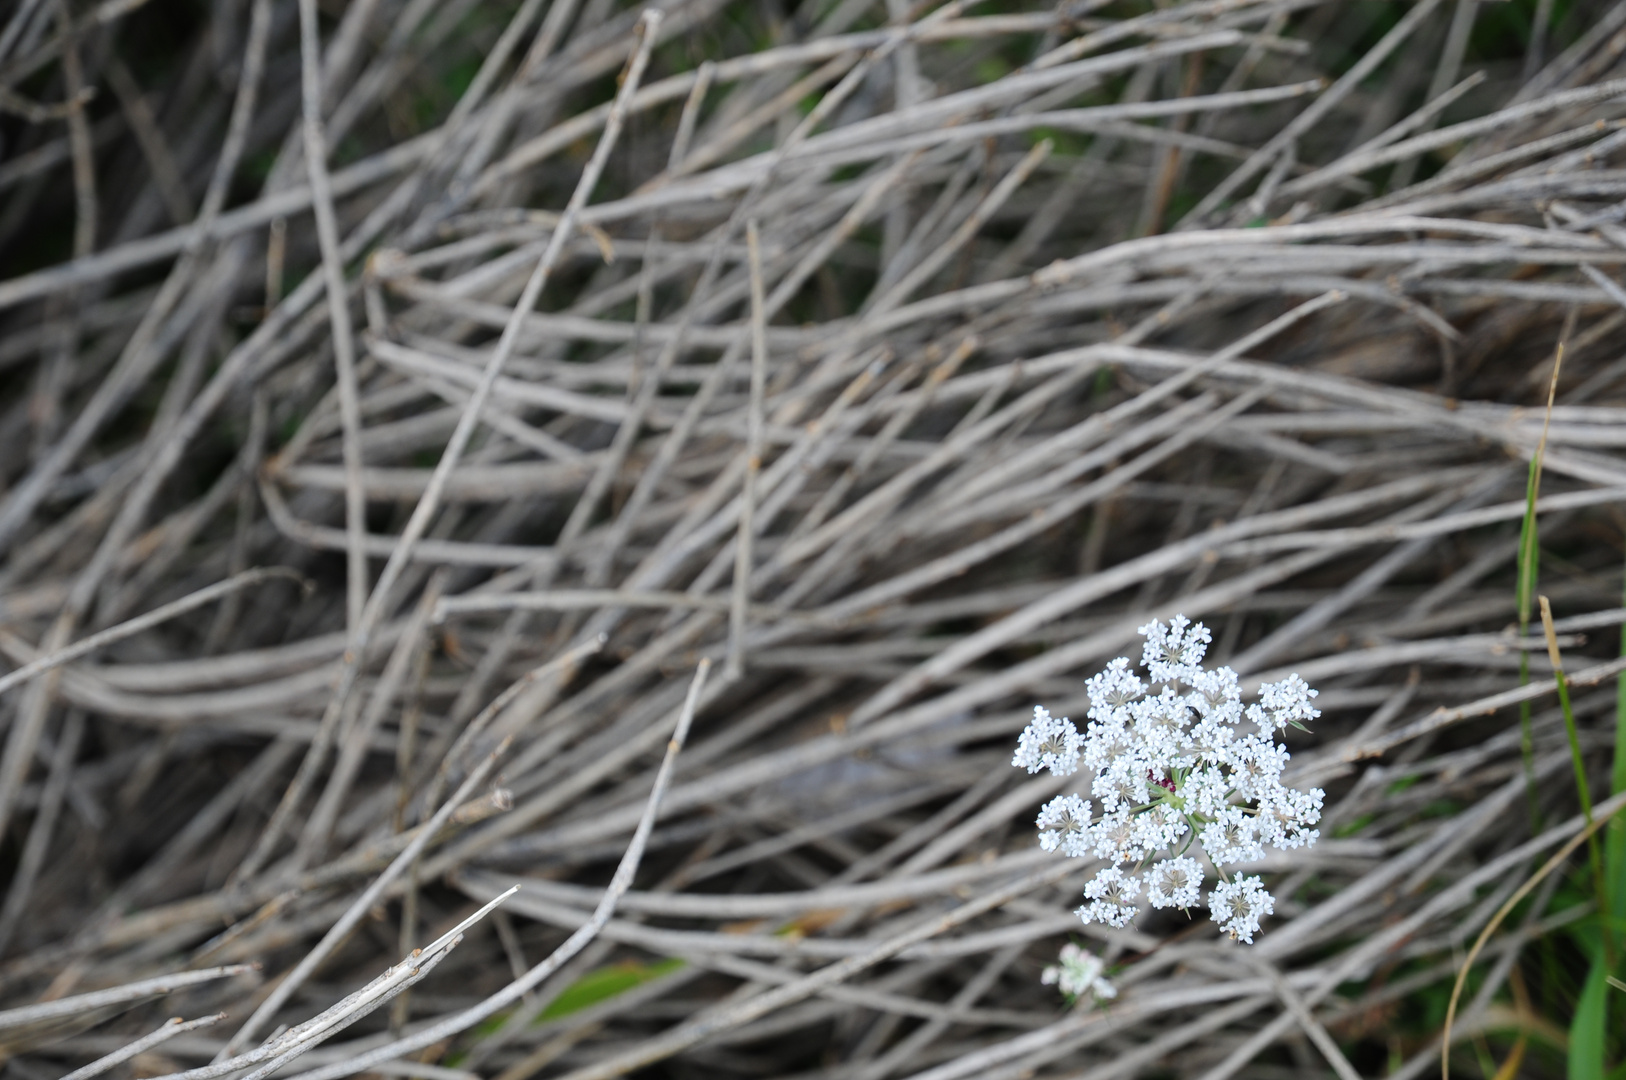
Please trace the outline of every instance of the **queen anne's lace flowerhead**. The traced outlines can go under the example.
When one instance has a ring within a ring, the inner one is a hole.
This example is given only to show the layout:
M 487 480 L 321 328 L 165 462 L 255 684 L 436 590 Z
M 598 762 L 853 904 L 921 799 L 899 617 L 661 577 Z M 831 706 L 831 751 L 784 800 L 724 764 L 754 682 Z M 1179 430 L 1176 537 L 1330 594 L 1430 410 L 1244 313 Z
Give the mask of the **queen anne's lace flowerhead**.
M 1143 681 L 1126 658 L 1115 659 L 1086 683 L 1090 704 L 1085 732 L 1039 708 L 1020 738 L 1013 764 L 1034 773 L 1045 768 L 1060 776 L 1072 775 L 1082 762 L 1101 815 L 1091 819 L 1091 804 L 1079 795 L 1060 795 L 1044 806 L 1037 820 L 1042 848 L 1074 857 L 1094 857 L 1108 862 L 1084 890 L 1087 903 L 1076 910 L 1083 920 L 1122 928 L 1134 918 L 1143 889 L 1152 906 L 1188 908 L 1199 903 L 1204 864 L 1188 853 L 1195 846 L 1215 868 L 1258 861 L 1268 848 L 1291 849 L 1315 843 L 1324 793 L 1289 789 L 1280 781 L 1290 756 L 1277 737 L 1288 726 L 1300 727 L 1320 714 L 1310 703 L 1317 694 L 1296 675 L 1261 687 L 1259 700 L 1244 709 L 1238 677 L 1230 668 L 1204 669 L 1201 664 L 1212 636 L 1206 628 L 1178 615 L 1167 624 L 1152 622 L 1141 628 L 1148 679 Z M 1209 893 L 1210 914 L 1234 939 L 1249 942 L 1274 903 L 1258 877 L 1232 876 Z
M 1040 979 L 1044 985 L 1055 985 L 1071 999 L 1083 998 L 1087 993 L 1098 1002 L 1117 997 L 1117 989 L 1102 976 L 1106 965 L 1101 958 L 1069 942 L 1061 947 L 1057 965 L 1046 966 Z

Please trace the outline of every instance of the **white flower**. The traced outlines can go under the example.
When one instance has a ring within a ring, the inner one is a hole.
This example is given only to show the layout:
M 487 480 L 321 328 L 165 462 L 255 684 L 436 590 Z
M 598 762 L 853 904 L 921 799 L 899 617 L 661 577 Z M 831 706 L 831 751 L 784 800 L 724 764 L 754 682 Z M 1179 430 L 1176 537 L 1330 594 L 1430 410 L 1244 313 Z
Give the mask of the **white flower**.
M 1013 766 L 1026 768 L 1030 774 L 1048 768 L 1054 775 L 1065 776 L 1076 771 L 1082 739 L 1073 724 L 1067 718 L 1055 719 L 1042 707 L 1035 707 L 1033 719 L 1021 733 L 1018 748 L 1013 758 Z
M 1228 666 L 1210 670 L 1200 670 L 1188 683 L 1193 691 L 1188 697 L 1189 704 L 1204 718 L 1213 718 L 1219 723 L 1233 726 L 1243 718 L 1243 711 L 1240 701 L 1240 688 L 1237 673 Z
M 1234 726 L 1227 724 L 1219 714 L 1215 713 L 1201 718 L 1192 728 L 1188 735 L 1188 746 L 1196 761 L 1214 764 L 1229 763 L 1235 736 Z M 1237 704 L 1237 713 L 1240 720 L 1241 706 Z
M 1153 907 L 1160 908 L 1176 907 L 1184 909 L 1197 905 L 1204 876 L 1201 867 L 1195 859 L 1188 857 L 1176 857 L 1154 864 L 1147 875 L 1148 897 Z
M 1257 724 L 1262 732 L 1274 733 L 1291 724 L 1300 726 L 1320 716 L 1320 712 L 1308 703 L 1319 693 L 1308 687 L 1299 675 L 1293 674 L 1280 682 L 1260 685 L 1260 701 L 1247 709 L 1248 718 Z
M 1319 831 L 1307 827 L 1319 822 L 1324 795 L 1321 789 L 1312 789 L 1306 792 L 1279 786 L 1267 799 L 1261 800 L 1258 818 L 1261 834 L 1270 845 L 1283 849 L 1292 849 L 1311 845 L 1319 838 Z
M 1175 615 L 1167 625 L 1153 621 L 1138 630 L 1146 639 L 1142 660 L 1154 682 L 1179 682 L 1188 684 L 1202 672 L 1200 665 L 1212 636 L 1202 623 L 1192 624 L 1184 615 Z
M 1129 730 L 1130 716 L 1127 710 L 1118 710 L 1109 716 L 1088 722 L 1083 748 L 1083 760 L 1086 768 L 1097 771 L 1104 770 L 1137 751 L 1136 740 Z
M 1221 880 L 1209 896 L 1209 907 L 1213 918 L 1233 939 L 1252 944 L 1254 932 L 1259 931 L 1261 918 L 1274 912 L 1273 897 L 1265 890 L 1259 877 L 1238 875 L 1234 880 Z
M 1280 777 L 1290 755 L 1285 747 L 1262 735 L 1249 735 L 1234 742 L 1229 750 L 1233 769 L 1232 779 L 1239 795 L 1246 799 L 1266 799 L 1282 789 Z
M 1073 998 L 1081 998 L 1088 992 L 1097 1002 L 1117 997 L 1117 991 L 1103 976 L 1105 964 L 1101 958 L 1069 942 L 1061 947 L 1057 965 L 1046 966 L 1040 979 L 1044 985 L 1057 985 L 1062 992 Z
M 1105 814 L 1092 824 L 1082 845 L 1083 849 L 1095 857 L 1113 862 L 1123 862 L 1135 857 L 1130 853 L 1134 850 L 1137 836 L 1136 824 L 1131 814 L 1124 808 Z
M 1264 852 L 1255 818 L 1239 807 L 1229 806 L 1220 810 L 1215 819 L 1205 826 L 1200 835 L 1200 840 L 1210 859 L 1217 866 L 1233 863 L 1245 863 L 1257 861 L 1263 857 Z
M 1075 795 L 1063 795 L 1053 799 L 1042 808 L 1036 822 L 1040 831 L 1040 846 L 1047 851 L 1061 850 L 1065 854 L 1076 857 L 1085 854 L 1082 844 L 1090 824 L 1091 803 Z
M 1180 791 L 1185 801 L 1187 812 L 1212 818 L 1228 805 L 1232 790 L 1229 778 L 1219 766 L 1207 765 L 1193 770 L 1188 774 Z
M 1165 805 L 1154 807 L 1133 817 L 1132 846 L 1137 858 L 1145 859 L 1159 851 L 1172 849 L 1190 830 L 1183 814 L 1172 806 Z
M 1126 658 L 1117 658 L 1086 683 L 1090 703 L 1084 733 L 1040 708 L 1021 736 L 1013 765 L 1069 776 L 1082 763 L 1101 816 L 1090 820 L 1090 803 L 1076 795 L 1060 796 L 1044 806 L 1038 817 L 1041 847 L 1075 857 L 1093 856 L 1108 863 L 1084 892 L 1089 902 L 1076 911 L 1084 921 L 1123 927 L 1134 917 L 1142 887 L 1155 907 L 1194 907 L 1200 894 L 1203 863 L 1185 853 L 1195 842 L 1216 867 L 1260 860 L 1268 847 L 1290 850 L 1315 843 L 1324 795 L 1319 789 L 1300 791 L 1283 786 L 1282 777 L 1290 755 L 1277 736 L 1289 725 L 1300 726 L 1320 715 L 1310 702 L 1317 694 L 1296 675 L 1261 687 L 1259 702 L 1244 709 L 1237 673 L 1226 666 L 1210 671 L 1200 666 L 1212 637 L 1206 628 L 1178 615 L 1167 624 L 1152 622 L 1141 628 L 1149 680 L 1143 682 Z M 1237 939 L 1248 941 L 1274 903 L 1256 878 L 1237 877 L 1216 887 L 1211 915 Z M 1237 728 L 1247 718 L 1258 729 L 1241 735 Z M 1144 883 L 1137 872 L 1158 857 Z
M 1120 657 L 1110 662 L 1106 669 L 1086 681 L 1086 689 L 1091 702 L 1090 719 L 1106 719 L 1116 710 L 1139 698 L 1145 690 L 1144 684 L 1130 668 L 1128 659 Z
M 1098 774 L 1092 783 L 1092 794 L 1101 801 L 1103 811 L 1112 812 L 1122 809 L 1127 810 L 1148 803 L 1151 798 L 1149 786 L 1149 763 L 1138 754 L 1126 753 L 1116 759 Z
M 1172 687 L 1165 686 L 1157 698 L 1144 698 L 1130 706 L 1135 735 L 1143 747 L 1143 755 L 1152 761 L 1172 764 L 1182 756 L 1187 746 L 1186 730 L 1190 718 L 1185 697 L 1177 694 Z
M 1095 922 L 1119 928 L 1126 926 L 1139 910 L 1136 904 L 1141 888 L 1141 879 L 1116 867 L 1108 867 L 1100 871 L 1084 890 L 1084 896 L 1091 901 L 1074 912 L 1086 923 Z

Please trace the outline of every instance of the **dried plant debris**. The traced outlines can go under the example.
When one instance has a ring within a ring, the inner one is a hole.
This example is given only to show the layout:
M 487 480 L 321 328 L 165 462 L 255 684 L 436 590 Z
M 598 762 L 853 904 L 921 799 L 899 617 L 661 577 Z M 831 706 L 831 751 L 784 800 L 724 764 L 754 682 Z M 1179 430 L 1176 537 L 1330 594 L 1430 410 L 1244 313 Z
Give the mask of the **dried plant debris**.
M 207 5 L 22 0 L 0 13 L 0 958 L 0 1044 L 17 1076 L 279 1076 L 908 1078 L 1419 1075 L 1439 1066 L 1439 1019 L 1410 1003 L 1444 998 L 1466 947 L 1526 877 L 1585 828 L 1546 638 L 1519 618 L 1520 533 L 1537 452 L 1540 573 L 1598 817 L 1610 814 L 1625 489 L 1626 3 L 1050 2 L 615 0 L 225 0 Z M 1156 868 L 1141 903 L 1085 925 L 1072 912 L 1089 885 L 1108 904 L 1113 851 L 1053 855 L 1078 778 L 1007 766 L 1034 708 L 1087 716 L 1095 671 L 1177 613 L 1206 625 L 1207 681 L 1228 709 L 1316 686 L 1314 724 L 1270 730 L 1268 771 L 1317 843 L 1239 852 L 1210 898 L 1189 852 Z M 1559 874 L 1535 890 L 1484 949 L 1450 1032 L 1490 1072 L 1527 1033 L 1531 1076 L 1562 1071 L 1556 1045 L 1586 970 L 1565 944 L 1526 985 L 1520 959 L 1543 934 L 1596 922 Z

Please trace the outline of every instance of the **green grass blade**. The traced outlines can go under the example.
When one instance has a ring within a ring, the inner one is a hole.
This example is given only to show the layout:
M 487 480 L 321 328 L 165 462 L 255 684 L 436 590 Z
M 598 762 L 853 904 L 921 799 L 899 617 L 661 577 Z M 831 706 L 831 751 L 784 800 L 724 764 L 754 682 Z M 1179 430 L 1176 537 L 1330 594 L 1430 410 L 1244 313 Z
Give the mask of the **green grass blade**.
M 1604 940 L 1613 942 L 1612 958 L 1618 971 L 1611 973 L 1603 961 L 1595 959 L 1588 983 L 1602 974 L 1609 989 L 1618 989 L 1623 983 L 1613 975 L 1626 975 L 1626 916 L 1626 821 L 1617 815 L 1605 830 L 1604 872 L 1610 905 L 1602 929 Z M 1626 673 L 1617 679 L 1617 708 L 1610 791 L 1612 795 L 1626 791 Z M 1619 1030 L 1626 1022 L 1610 1024 L 1610 1014 L 1626 1018 L 1626 994 L 1604 992 L 1601 1021 L 1604 1031 Z M 1626 1062 L 1621 1062 L 1610 1075 L 1611 1080 L 1617 1077 L 1626 1078 Z M 1626 656 L 1626 623 L 1621 628 L 1621 655 Z M 1623 576 L 1623 606 L 1626 606 L 1626 576 Z
M 1606 1080 L 1605 1051 L 1608 1034 L 1607 1024 L 1609 987 L 1606 972 L 1601 962 L 1594 963 L 1580 998 L 1570 1030 L 1567 1070 L 1567 1080 Z
M 1516 600 L 1519 635 L 1527 636 L 1539 569 L 1539 535 L 1536 507 L 1539 496 L 1544 456 L 1566 344 L 1574 325 L 1575 311 L 1572 307 L 1555 349 L 1553 368 L 1549 382 L 1545 417 L 1541 435 L 1531 459 L 1527 475 L 1526 503 L 1519 540 Z M 1532 831 L 1540 830 L 1539 799 L 1535 776 L 1531 708 L 1528 701 L 1520 704 L 1521 742 Z M 1529 685 L 1528 654 L 1521 651 L 1519 664 L 1520 686 Z
M 684 967 L 684 962 L 677 959 L 664 959 L 647 964 L 628 961 L 608 966 L 585 974 L 559 995 L 538 1017 L 538 1023 L 555 1020 L 610 999 L 648 982 Z
M 1528 635 L 1532 603 L 1538 574 L 1539 550 L 1536 510 L 1542 455 L 1538 452 L 1531 460 L 1527 477 L 1526 507 L 1521 527 L 1517 560 L 1516 607 L 1520 639 Z M 1521 744 L 1528 807 L 1532 831 L 1540 831 L 1539 797 L 1535 772 L 1531 705 L 1527 700 L 1519 705 Z M 1521 649 L 1519 657 L 1519 685 L 1524 686 L 1529 684 L 1529 653 Z
M 1582 811 L 1589 826 L 1593 823 L 1591 808 L 1593 804 L 1568 685 L 1548 597 L 1542 594 L 1539 598 L 1541 619 L 1572 759 L 1577 793 Z M 1588 840 L 1589 870 L 1596 896 L 1596 909 L 1602 923 L 1601 954 L 1605 977 L 1614 964 L 1615 950 L 1610 914 L 1612 910 L 1609 884 L 1602 852 L 1597 835 L 1590 835 Z
M 1611 886 L 1612 908 L 1611 913 L 1617 925 L 1626 921 L 1626 822 L 1617 817 L 1609 826 L 1606 833 L 1606 874 Z M 1626 673 L 1617 678 L 1617 702 L 1611 785 L 1611 796 L 1626 790 Z M 1626 657 L 1626 623 L 1621 628 L 1621 655 Z M 1626 578 L 1623 578 L 1623 606 L 1626 606 Z

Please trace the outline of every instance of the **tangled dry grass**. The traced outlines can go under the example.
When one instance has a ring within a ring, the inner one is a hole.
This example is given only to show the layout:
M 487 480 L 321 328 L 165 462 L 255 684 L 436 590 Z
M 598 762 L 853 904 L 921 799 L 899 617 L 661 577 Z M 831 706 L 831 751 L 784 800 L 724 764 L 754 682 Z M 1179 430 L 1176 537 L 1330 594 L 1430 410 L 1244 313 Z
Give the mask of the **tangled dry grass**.
M 179 19 L 170 3 L 21 1 L 1 21 L 0 649 L 4 654 L 0 821 L 9 880 L 0 914 L 0 1039 L 16 1075 L 347 1076 L 770 1076 L 840 1078 L 1419 1075 L 1439 1065 L 1438 1001 L 1468 944 L 1524 879 L 1583 827 L 1540 626 L 1520 636 L 1514 576 L 1529 460 L 1540 452 L 1541 592 L 1552 598 L 1597 801 L 1609 811 L 1626 477 L 1625 243 L 1626 3 L 1542 4 L 1523 38 L 1511 4 L 1266 0 L 1135 3 L 655 3 L 223 0 Z M 1081 715 L 1084 681 L 1150 618 L 1181 612 L 1215 628 L 1214 656 L 1256 684 L 1295 670 L 1321 689 L 1322 720 L 1295 741 L 1289 783 L 1329 790 L 1321 843 L 1265 864 L 1278 909 L 1251 951 L 1167 912 L 1115 931 L 1069 914 L 1094 866 L 1037 851 L 1032 815 L 1065 782 L 1009 769 L 1012 741 L 1035 703 Z M 1590 914 L 1555 874 L 1490 942 L 1453 1029 L 1465 1071 L 1517 1048 L 1530 1075 L 1557 1075 L 1578 959 L 1556 932 Z M 1092 942 L 1121 991 L 1110 1007 L 1069 1009 L 1038 975 L 1067 939 Z

